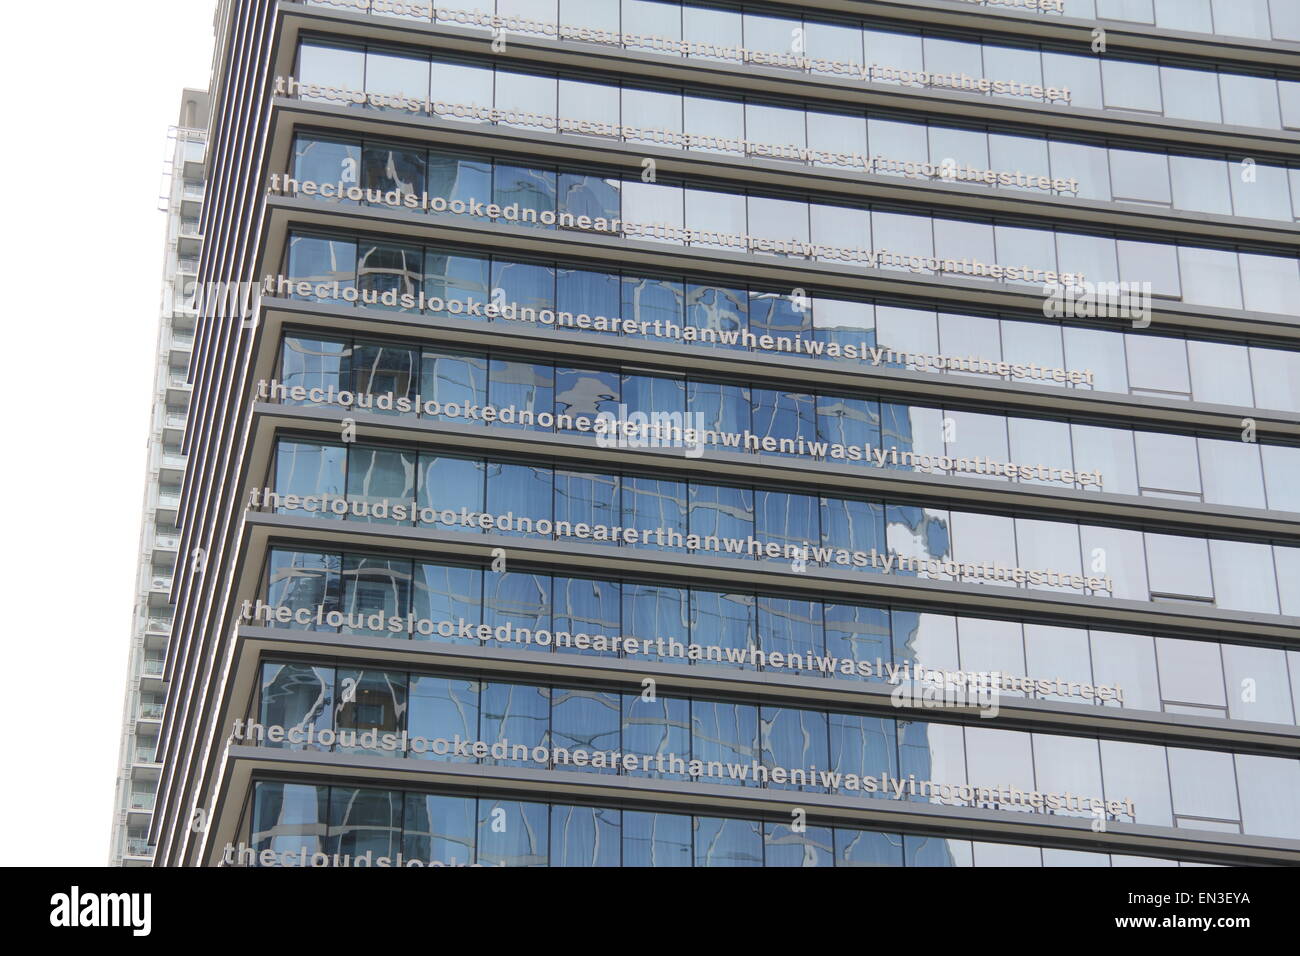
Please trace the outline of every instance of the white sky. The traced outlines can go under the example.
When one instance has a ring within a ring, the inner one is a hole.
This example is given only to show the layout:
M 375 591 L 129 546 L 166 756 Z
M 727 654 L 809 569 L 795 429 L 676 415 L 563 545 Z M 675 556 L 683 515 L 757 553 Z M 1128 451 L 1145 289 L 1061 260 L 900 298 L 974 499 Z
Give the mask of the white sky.
M 5 406 L 0 490 L 6 503 L 0 575 L 5 653 L 0 750 L 4 781 L 0 794 L 6 831 L 0 846 L 0 865 L 107 865 L 132 618 L 162 273 L 165 216 L 157 209 L 168 127 L 176 122 L 183 87 L 207 88 L 211 61 L 213 0 L 61 0 L 60 3 L 5 4 L 6 53 L 0 64 L 4 79 L 6 147 L 0 154 L 7 194 L 3 206 L 6 272 L 4 363 L 10 390 Z

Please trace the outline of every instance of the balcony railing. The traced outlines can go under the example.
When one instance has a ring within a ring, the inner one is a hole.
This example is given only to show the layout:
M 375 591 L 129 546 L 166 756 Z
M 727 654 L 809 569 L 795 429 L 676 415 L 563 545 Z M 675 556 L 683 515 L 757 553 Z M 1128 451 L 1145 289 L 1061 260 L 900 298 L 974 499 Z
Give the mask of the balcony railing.
M 147 839 L 129 838 L 126 842 L 126 855 L 140 857 L 151 856 Z
M 146 658 L 142 663 L 142 673 L 149 676 L 161 676 L 164 672 L 164 661 L 159 659 Z
M 135 751 L 134 762 L 138 764 L 151 764 L 156 762 L 156 748 L 140 748 Z
M 146 719 L 158 720 L 162 718 L 164 709 L 162 704 L 141 703 L 139 707 L 139 714 L 141 718 Z
M 161 617 L 149 617 L 147 623 L 147 629 L 151 631 L 164 632 L 170 632 L 172 625 L 172 619 Z
M 174 579 L 170 576 L 155 576 L 151 578 L 151 588 L 155 590 L 170 591 Z
M 141 794 L 132 793 L 130 797 L 130 805 L 132 809 L 152 811 L 156 797 L 155 793 Z

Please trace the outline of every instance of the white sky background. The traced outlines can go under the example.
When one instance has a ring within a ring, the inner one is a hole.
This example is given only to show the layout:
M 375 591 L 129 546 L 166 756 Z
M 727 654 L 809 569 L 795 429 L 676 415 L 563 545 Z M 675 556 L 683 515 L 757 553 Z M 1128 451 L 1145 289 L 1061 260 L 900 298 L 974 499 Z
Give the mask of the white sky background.
M 7 41 L 0 67 L 4 79 L 3 220 L 5 276 L 3 359 L 8 391 L 0 453 L 0 500 L 5 501 L 0 596 L 4 610 L 0 753 L 5 838 L 0 843 L 0 865 L 107 865 L 132 618 L 162 278 L 165 214 L 157 210 L 168 127 L 177 123 L 182 88 L 208 87 L 215 0 L 62 0 L 57 3 L 4 3 L 0 24 Z

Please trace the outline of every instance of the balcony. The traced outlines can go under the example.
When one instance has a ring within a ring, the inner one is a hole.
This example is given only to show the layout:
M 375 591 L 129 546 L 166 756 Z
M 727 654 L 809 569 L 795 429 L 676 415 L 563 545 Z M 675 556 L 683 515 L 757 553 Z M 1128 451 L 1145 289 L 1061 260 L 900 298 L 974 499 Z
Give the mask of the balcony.
M 203 174 L 203 165 L 206 159 L 206 143 L 198 139 L 184 141 L 182 149 L 183 163 L 183 175 L 187 178 L 200 178 Z M 195 132 L 196 136 L 201 135 Z
M 202 237 L 199 231 L 199 221 L 195 219 L 182 219 L 179 224 L 176 236 L 178 259 L 178 265 L 181 271 L 187 273 L 197 272 L 197 263 L 202 241 Z M 194 262 L 194 269 L 186 266 L 188 262 Z
M 141 673 L 147 676 L 160 676 L 164 673 L 165 663 L 163 660 L 154 658 L 147 658 L 142 661 Z
M 169 575 L 153 575 L 150 580 L 150 589 L 157 591 L 170 592 L 172 585 L 173 577 Z
M 126 844 L 125 855 L 139 857 L 147 857 L 152 855 L 147 839 L 138 838 L 128 838 Z
M 154 793 L 134 793 L 130 795 L 130 809 L 137 810 L 152 811 L 156 797 Z
M 197 275 L 198 269 L 198 257 L 178 257 L 177 262 L 177 268 L 179 272 L 191 275 Z
M 164 708 L 162 704 L 158 703 L 150 703 L 142 702 L 139 706 L 139 715 L 140 719 L 153 720 L 162 720 Z
M 173 534 L 155 533 L 154 538 L 154 544 L 156 548 L 166 550 L 175 551 L 179 546 L 179 537 Z
M 152 616 L 147 619 L 146 630 L 159 633 L 170 633 L 172 625 L 172 620 L 170 617 Z

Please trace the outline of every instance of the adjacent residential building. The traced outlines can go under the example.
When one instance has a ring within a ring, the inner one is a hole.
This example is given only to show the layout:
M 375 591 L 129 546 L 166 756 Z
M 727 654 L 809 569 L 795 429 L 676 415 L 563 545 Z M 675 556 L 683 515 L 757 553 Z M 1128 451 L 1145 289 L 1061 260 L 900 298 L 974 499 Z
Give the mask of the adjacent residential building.
M 153 855 L 148 836 L 160 770 L 156 752 L 166 696 L 164 670 L 172 622 L 171 590 L 180 539 L 177 517 L 186 457 L 182 448 L 190 397 L 188 374 L 195 333 L 194 293 L 201 245 L 200 215 L 203 205 L 208 98 L 205 91 L 185 90 L 176 125 L 168 131 L 168 152 L 159 207 L 167 215 L 162 297 L 154 371 L 154 392 L 148 440 L 137 581 L 110 852 L 111 866 L 147 866 Z

